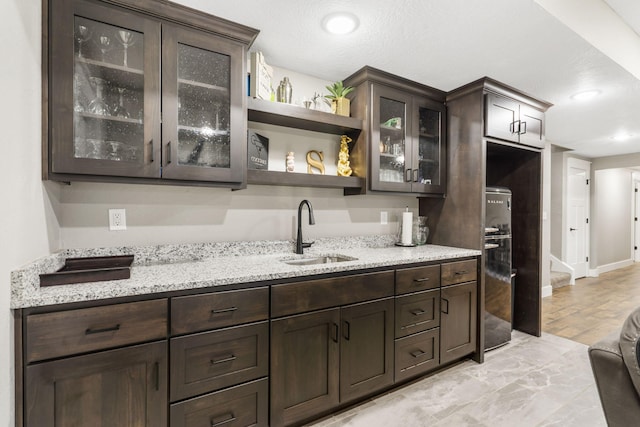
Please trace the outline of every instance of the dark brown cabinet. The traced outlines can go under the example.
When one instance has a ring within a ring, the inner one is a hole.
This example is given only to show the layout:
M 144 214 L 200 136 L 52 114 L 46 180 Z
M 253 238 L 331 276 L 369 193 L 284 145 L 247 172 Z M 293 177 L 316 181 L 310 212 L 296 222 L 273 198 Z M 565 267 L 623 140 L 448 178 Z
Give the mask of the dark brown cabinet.
M 166 415 L 167 371 L 167 351 L 166 341 L 125 348 L 30 365 L 26 369 L 26 395 L 25 425 L 34 427 L 84 425 L 104 426 L 108 425 L 157 427 L 167 425 Z
M 445 194 L 447 181 L 446 166 L 446 120 L 444 94 L 436 90 L 366 66 L 345 80 L 345 84 L 357 86 L 352 103 L 352 112 L 365 121 L 365 131 L 361 137 L 367 143 L 355 148 L 353 153 L 356 170 L 361 169 L 368 170 L 369 189 L 376 191 L 431 194 Z M 367 152 L 362 150 L 366 146 Z
M 48 80 L 49 84 L 48 133 L 48 152 L 44 159 L 46 178 L 58 180 L 87 180 L 154 183 L 161 179 L 178 182 L 191 181 L 240 188 L 246 185 L 246 121 L 244 89 L 245 50 L 257 33 L 217 18 L 167 3 L 159 7 L 152 1 L 137 2 L 134 9 L 126 1 L 50 0 L 49 55 Z
M 476 351 L 477 327 L 477 284 L 475 281 L 466 283 L 441 287 L 441 316 L 440 327 L 441 331 L 440 354 L 440 360 L 443 364 L 460 358 Z
M 486 103 L 485 136 L 492 137 L 539 148 L 544 148 L 544 112 L 533 107 L 510 98 L 492 93 L 486 93 Z

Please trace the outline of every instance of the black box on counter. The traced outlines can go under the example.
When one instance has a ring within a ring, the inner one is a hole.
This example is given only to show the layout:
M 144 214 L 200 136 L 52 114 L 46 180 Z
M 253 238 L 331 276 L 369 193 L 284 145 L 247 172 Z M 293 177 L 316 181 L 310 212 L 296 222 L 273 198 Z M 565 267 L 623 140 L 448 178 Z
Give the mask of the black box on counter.
M 269 139 L 249 129 L 248 134 L 248 169 L 268 169 L 268 153 Z

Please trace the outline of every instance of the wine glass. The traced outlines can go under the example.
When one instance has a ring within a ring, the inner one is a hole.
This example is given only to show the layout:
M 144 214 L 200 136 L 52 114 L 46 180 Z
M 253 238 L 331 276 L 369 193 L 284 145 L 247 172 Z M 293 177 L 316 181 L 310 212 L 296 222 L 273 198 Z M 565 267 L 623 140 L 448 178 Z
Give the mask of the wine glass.
M 124 67 L 128 67 L 128 53 L 127 51 L 129 47 L 136 43 L 132 32 L 125 30 L 118 30 L 116 33 L 116 37 L 119 42 L 123 45 L 123 63 Z
M 102 54 L 102 62 L 105 62 L 105 54 L 111 50 L 113 46 L 111 43 L 111 38 L 105 35 L 101 35 L 98 40 L 98 45 Z
M 124 96 L 125 88 L 121 87 L 117 88 L 119 95 L 118 105 L 115 108 L 113 114 L 118 117 L 124 118 L 128 118 L 130 117 L 129 113 L 124 106 Z
M 90 77 L 90 81 L 96 88 L 96 96 L 90 103 L 88 107 L 89 112 L 93 114 L 100 115 L 109 115 L 110 113 L 109 107 L 108 107 L 103 98 L 103 93 L 105 81 L 104 79 L 97 77 Z
M 81 113 L 85 112 L 85 108 L 81 101 L 80 96 L 81 98 L 81 92 L 80 88 L 81 84 L 80 78 L 78 74 L 74 74 L 73 92 L 74 96 L 74 113 Z
M 75 37 L 78 43 L 78 57 L 83 58 L 82 52 L 82 48 L 83 44 L 87 42 L 91 37 L 91 30 L 87 26 L 83 25 L 78 25 L 75 32 Z

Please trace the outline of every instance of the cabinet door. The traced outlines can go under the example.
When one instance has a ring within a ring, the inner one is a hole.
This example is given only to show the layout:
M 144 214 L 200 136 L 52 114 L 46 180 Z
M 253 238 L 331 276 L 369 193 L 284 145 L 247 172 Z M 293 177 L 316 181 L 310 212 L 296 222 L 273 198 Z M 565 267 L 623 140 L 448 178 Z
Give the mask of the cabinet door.
M 342 319 L 340 370 L 340 399 L 342 403 L 370 394 L 392 384 L 394 368 L 393 362 L 394 336 L 394 301 L 392 297 L 382 300 L 346 306 L 341 309 Z
M 51 2 L 50 96 L 49 151 L 50 171 L 54 173 L 144 177 L 160 177 L 160 103 L 159 99 L 160 83 L 159 65 L 160 61 L 160 23 L 120 9 L 83 1 L 56 0 Z
M 544 136 L 544 113 L 527 105 L 521 104 L 520 107 L 520 129 L 519 133 L 520 143 L 538 148 L 544 148 L 545 139 Z
M 519 104 L 515 101 L 504 97 L 489 93 L 486 97 L 485 135 L 491 137 L 513 142 L 519 142 Z
M 162 84 L 163 138 L 163 167 L 162 176 L 166 178 L 237 183 L 246 181 L 246 128 L 243 89 L 244 85 L 243 64 L 244 50 L 241 45 L 193 30 L 168 25 L 163 25 Z
M 26 371 L 25 399 L 28 404 L 25 410 L 26 427 L 66 426 L 141 426 L 154 427 L 167 425 L 167 346 L 165 342 L 159 342 L 64 359 L 27 366 Z
M 446 142 L 445 105 L 417 97 L 414 104 L 414 111 L 411 165 L 410 179 L 412 183 L 412 191 L 422 193 L 446 193 Z
M 412 127 L 408 122 L 413 117 L 410 113 L 412 106 L 412 98 L 410 94 L 385 86 L 372 84 L 372 100 L 373 104 L 372 111 L 371 134 L 371 158 L 370 178 L 372 190 L 411 192 L 411 173 L 410 169 L 411 161 L 410 134 Z
M 476 350 L 477 328 L 477 282 L 469 282 L 461 284 L 441 288 L 441 336 L 440 340 L 441 346 L 440 359 L 443 364 L 470 354 Z
M 271 427 L 287 425 L 304 420 L 338 405 L 339 401 L 339 333 L 340 309 L 336 308 L 279 319 L 271 322 L 271 369 L 270 373 L 271 387 Z

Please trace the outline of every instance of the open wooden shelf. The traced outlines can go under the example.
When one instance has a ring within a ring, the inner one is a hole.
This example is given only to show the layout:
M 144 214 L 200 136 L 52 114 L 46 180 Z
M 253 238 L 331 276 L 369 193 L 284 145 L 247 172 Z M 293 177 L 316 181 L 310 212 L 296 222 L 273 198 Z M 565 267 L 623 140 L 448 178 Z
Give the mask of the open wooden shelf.
M 355 189 L 362 188 L 365 184 L 365 178 L 351 176 L 347 177 L 328 175 L 297 173 L 293 173 L 276 171 L 248 169 L 248 184 L 276 185 L 285 186 L 307 187 L 330 188 L 351 188 Z

